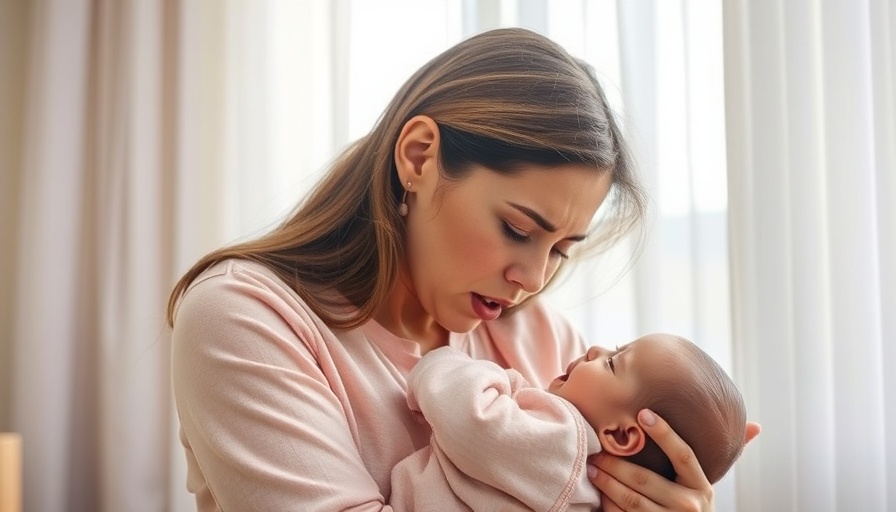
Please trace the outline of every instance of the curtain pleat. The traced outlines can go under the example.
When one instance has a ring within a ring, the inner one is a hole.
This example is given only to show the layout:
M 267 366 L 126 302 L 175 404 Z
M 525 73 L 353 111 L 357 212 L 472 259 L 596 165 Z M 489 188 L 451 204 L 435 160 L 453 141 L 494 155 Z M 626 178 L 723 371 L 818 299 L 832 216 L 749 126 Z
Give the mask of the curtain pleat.
M 828 189 L 827 229 L 830 235 L 832 328 L 834 355 L 834 399 L 836 410 L 835 434 L 838 440 L 834 454 L 837 462 L 837 503 L 840 509 L 856 505 L 865 510 L 887 510 L 885 479 L 883 397 L 881 356 L 882 344 L 880 293 L 881 280 L 876 232 L 877 216 L 875 184 L 873 100 L 871 58 L 870 2 L 822 2 L 821 7 L 821 26 L 825 59 L 823 69 L 824 93 L 821 107 L 825 116 L 824 154 Z M 852 438 L 864 439 L 862 443 L 851 445 L 845 441 Z
M 725 10 L 731 248 L 737 378 L 743 383 L 752 417 L 763 424 L 764 432 L 739 465 L 738 504 L 742 510 L 889 510 L 894 503 L 886 482 L 893 483 L 893 444 L 884 433 L 893 431 L 893 386 L 886 383 L 893 358 L 894 331 L 885 327 L 887 293 L 894 286 L 892 268 L 893 209 L 879 204 L 895 170 L 892 155 L 892 63 L 880 58 L 893 53 L 888 42 L 894 27 L 892 16 L 872 17 L 872 6 L 886 11 L 880 2 L 757 2 L 727 1 Z
M 0 2 L 0 87 L 0 429 L 11 429 L 12 420 L 11 405 L 13 377 L 13 363 L 14 315 L 17 250 L 13 249 L 13 243 L 18 237 L 21 198 L 19 193 L 21 180 L 20 171 L 23 153 L 26 84 L 23 78 L 27 74 L 29 46 L 28 27 L 32 18 L 30 6 L 24 2 Z
M 34 4 L 28 29 L 29 59 L 24 81 L 27 92 L 25 99 L 19 196 L 20 202 L 14 285 L 12 396 L 12 427 L 23 434 L 25 507 L 30 510 L 65 510 L 70 502 L 76 506 L 91 499 L 91 488 L 74 488 L 69 477 L 73 455 L 94 456 L 95 437 L 75 438 L 86 431 L 85 422 L 71 414 L 82 408 L 87 413 L 96 412 L 96 398 L 90 389 L 90 367 L 74 368 L 73 359 L 89 365 L 91 361 L 79 357 L 79 337 L 90 329 L 92 305 L 82 300 L 89 292 L 87 250 L 81 243 L 89 222 L 84 213 L 86 108 L 84 100 L 88 89 L 91 8 L 84 3 Z M 89 465 L 77 480 L 95 479 L 95 466 Z
M 871 2 L 869 6 L 871 74 L 875 188 L 878 253 L 877 258 L 880 275 L 879 283 L 882 343 L 879 364 L 882 369 L 884 444 L 879 447 L 885 457 L 886 470 L 884 484 L 887 494 L 886 503 L 891 508 L 896 506 L 896 436 L 891 435 L 896 428 L 896 372 L 891 370 L 896 367 L 896 290 L 896 200 L 896 151 L 896 92 L 896 7 L 890 2 Z
M 19 202 L 12 309 L 11 428 L 22 433 L 24 442 L 24 505 L 26 510 L 166 510 L 168 498 L 164 490 L 169 465 L 171 409 L 168 381 L 168 352 L 163 319 L 164 303 L 170 288 L 170 212 L 163 206 L 170 195 L 174 144 L 173 85 L 170 40 L 173 3 L 77 2 L 45 1 L 31 4 L 26 74 L 19 77 L 25 91 L 21 164 L 9 169 L 17 177 Z

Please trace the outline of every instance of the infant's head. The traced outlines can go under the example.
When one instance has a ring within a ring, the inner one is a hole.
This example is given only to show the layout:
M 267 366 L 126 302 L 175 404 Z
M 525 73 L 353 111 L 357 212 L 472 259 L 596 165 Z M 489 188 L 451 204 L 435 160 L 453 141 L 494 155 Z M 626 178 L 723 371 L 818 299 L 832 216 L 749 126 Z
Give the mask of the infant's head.
M 648 408 L 664 418 L 681 438 L 692 448 L 709 481 L 715 483 L 728 471 L 743 449 L 746 423 L 746 414 L 742 396 L 733 382 L 720 365 L 693 343 L 678 336 L 658 333 L 644 336 L 615 350 L 593 347 L 568 366 L 567 373 L 552 382 L 548 390 L 574 404 L 595 430 L 605 451 L 628 459 L 671 479 L 675 479 L 675 472 L 669 460 L 637 423 L 637 414 L 641 409 Z

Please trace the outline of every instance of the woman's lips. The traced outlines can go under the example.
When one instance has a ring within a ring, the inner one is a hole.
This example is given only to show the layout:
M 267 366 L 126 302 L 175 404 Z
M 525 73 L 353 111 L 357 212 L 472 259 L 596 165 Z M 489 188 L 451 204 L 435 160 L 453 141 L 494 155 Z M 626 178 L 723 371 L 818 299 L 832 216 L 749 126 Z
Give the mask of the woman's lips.
M 478 317 L 484 321 L 488 321 L 496 319 L 500 316 L 503 308 L 501 304 L 487 299 L 480 295 L 473 292 L 471 301 L 473 310 Z

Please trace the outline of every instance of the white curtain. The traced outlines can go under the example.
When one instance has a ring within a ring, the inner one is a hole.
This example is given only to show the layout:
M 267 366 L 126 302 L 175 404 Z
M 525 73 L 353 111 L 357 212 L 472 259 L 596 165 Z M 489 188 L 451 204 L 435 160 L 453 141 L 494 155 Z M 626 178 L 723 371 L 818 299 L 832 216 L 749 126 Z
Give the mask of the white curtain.
M 677 332 L 698 342 L 732 372 L 747 397 L 750 416 L 765 427 L 734 473 L 717 486 L 717 510 L 885 510 L 896 505 L 896 442 L 884 435 L 896 422 L 895 383 L 886 368 L 896 362 L 893 334 L 896 308 L 896 179 L 894 175 L 894 9 L 885 2 L 676 0 L 331 0 L 124 0 L 0 0 L 0 428 L 24 434 L 25 510 L 191 510 L 169 388 L 164 303 L 173 282 L 196 258 L 213 247 L 254 234 L 276 222 L 310 186 L 340 147 L 367 131 L 399 85 L 424 61 L 469 34 L 498 26 L 526 26 L 550 36 L 594 65 L 614 107 L 621 113 L 655 204 L 645 250 L 632 271 L 624 274 L 625 250 L 580 267 L 550 295 L 593 343 L 611 345 L 656 329 Z
M 725 41 L 733 295 L 737 372 L 749 400 L 751 414 L 766 430 L 739 466 L 738 501 L 744 510 L 892 510 L 896 505 L 896 384 L 892 370 L 896 364 L 896 209 L 892 203 L 896 193 L 896 8 L 888 1 L 777 1 L 751 2 L 731 0 L 725 4 Z

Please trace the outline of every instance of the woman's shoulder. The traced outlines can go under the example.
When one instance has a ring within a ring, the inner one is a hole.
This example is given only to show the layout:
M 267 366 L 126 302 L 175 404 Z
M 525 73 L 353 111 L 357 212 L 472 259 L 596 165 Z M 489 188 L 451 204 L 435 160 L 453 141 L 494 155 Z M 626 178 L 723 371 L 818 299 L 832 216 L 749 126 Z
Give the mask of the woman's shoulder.
M 176 317 L 185 309 L 201 304 L 220 304 L 236 299 L 262 299 L 268 296 L 291 296 L 298 297 L 283 280 L 267 267 L 258 262 L 238 259 L 226 259 L 213 264 L 200 273 L 186 288 L 176 311 Z
M 286 323 L 293 329 L 319 331 L 324 325 L 320 319 L 297 293 L 271 269 L 259 262 L 240 259 L 226 259 L 212 265 L 197 276 L 186 289 L 177 306 L 174 317 L 174 328 L 199 322 L 208 326 L 216 324 L 220 326 L 229 325 L 242 318 L 268 319 L 268 322 Z
M 238 281 L 253 282 L 260 286 L 271 285 L 280 288 L 289 288 L 268 266 L 256 261 L 236 258 L 229 258 L 214 263 L 200 273 L 185 290 L 188 292 L 204 283 L 211 282 L 211 286 L 222 286 L 229 282 Z

